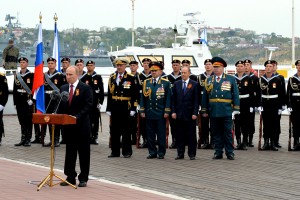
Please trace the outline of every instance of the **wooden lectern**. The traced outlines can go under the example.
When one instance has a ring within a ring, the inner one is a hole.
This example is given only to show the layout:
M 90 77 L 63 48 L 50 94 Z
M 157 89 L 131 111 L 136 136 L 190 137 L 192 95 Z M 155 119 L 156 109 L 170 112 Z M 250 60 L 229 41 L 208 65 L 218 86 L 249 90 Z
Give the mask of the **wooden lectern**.
M 74 188 L 76 189 L 78 188 L 74 185 L 73 185 L 64 179 L 55 174 L 53 169 L 54 167 L 54 135 L 55 125 L 61 125 L 76 124 L 76 118 L 69 115 L 63 114 L 41 114 L 33 113 L 33 117 L 32 120 L 34 124 L 50 124 L 52 125 L 51 130 L 52 139 L 51 140 L 51 151 L 50 168 L 50 172 L 46 178 L 38 185 L 37 191 L 46 184 L 50 187 L 51 187 L 56 185 L 60 183 L 53 184 L 53 176 L 54 176 L 63 182 L 65 182 Z

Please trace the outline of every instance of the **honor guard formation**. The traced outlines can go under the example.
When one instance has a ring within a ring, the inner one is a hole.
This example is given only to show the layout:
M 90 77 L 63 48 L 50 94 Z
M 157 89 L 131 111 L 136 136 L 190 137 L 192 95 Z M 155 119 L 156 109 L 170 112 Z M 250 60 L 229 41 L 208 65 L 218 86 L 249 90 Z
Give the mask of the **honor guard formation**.
M 165 159 L 167 147 L 177 149 L 175 160 L 184 159 L 186 155 L 192 160 L 196 159 L 197 149 L 214 149 L 213 159 L 222 159 L 224 155 L 229 160 L 235 160 L 235 150 L 246 150 L 254 146 L 253 139 L 255 131 L 255 113 L 259 112 L 258 149 L 276 151 L 281 148 L 280 139 L 281 128 L 280 123 L 282 111 L 286 109 L 290 115 L 289 150 L 300 151 L 300 59 L 295 62 L 297 73 L 288 79 L 286 88 L 284 77 L 277 73 L 277 61 L 268 59 L 264 64 L 266 73 L 259 78 L 252 68 L 252 62 L 248 59 L 235 62 L 236 74 L 230 75 L 226 73 L 227 62 L 218 56 L 204 61 L 204 73 L 197 75 L 191 73 L 190 60 L 181 60 L 175 59 L 171 62 L 173 71 L 168 75 L 164 73 L 164 63 L 145 57 L 141 62 L 143 69 L 138 72 L 139 62 L 118 58 L 114 60 L 116 71 L 110 75 L 108 82 L 107 104 L 106 112 L 109 117 L 109 146 L 111 151 L 107 158 L 121 157 L 129 158 L 133 155 L 132 144 L 139 148 L 148 148 L 148 154 L 147 159 Z M 102 76 L 95 72 L 95 63 L 92 59 L 84 63 L 83 59 L 77 59 L 72 67 L 70 58 L 61 58 L 62 68 L 61 72 L 56 70 L 57 60 L 49 56 L 47 60 L 48 71 L 44 73 L 44 89 L 46 113 L 58 113 L 72 115 L 76 120 L 76 124 L 63 126 L 56 125 L 53 139 L 55 148 L 66 143 L 66 152 L 64 172 L 68 182 L 75 185 L 77 174 L 75 170 L 77 151 L 79 155 L 80 171 L 78 178 L 80 187 L 87 186 L 90 164 L 90 144 L 98 145 L 99 131 L 102 126 L 100 110 L 104 100 L 104 89 Z M 18 51 L 10 40 L 9 46 L 3 52 L 3 64 L 6 69 L 12 69 L 17 67 L 16 63 L 18 60 L 21 70 L 14 75 L 13 101 L 21 128 L 20 142 L 14 145 L 30 147 L 32 143 L 38 143 L 45 147 L 50 147 L 52 142 L 44 144 L 47 130 L 47 125 L 32 124 L 32 117 L 36 110 L 36 102 L 32 95 L 32 87 L 35 74 L 27 69 L 28 59 L 24 57 L 18 58 Z M 0 73 L 0 146 L 4 135 L 3 111 L 8 99 L 8 88 L 6 76 Z M 168 145 L 169 131 L 172 143 Z M 61 186 L 69 185 L 62 181 Z M 130 71 L 126 72 L 126 67 L 130 67 Z M 68 94 L 65 100 L 62 94 Z M 31 137 L 34 129 L 34 138 Z M 51 140 L 52 134 L 48 134 Z M 185 152 L 187 145 L 187 155 Z

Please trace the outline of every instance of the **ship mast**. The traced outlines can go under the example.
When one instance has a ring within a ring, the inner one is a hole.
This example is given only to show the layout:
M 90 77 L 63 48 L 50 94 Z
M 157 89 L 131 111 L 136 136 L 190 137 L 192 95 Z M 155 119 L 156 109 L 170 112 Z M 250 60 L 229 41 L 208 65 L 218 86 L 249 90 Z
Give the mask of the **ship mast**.
M 132 2 L 132 47 L 134 47 L 134 1 L 136 0 L 131 0 Z

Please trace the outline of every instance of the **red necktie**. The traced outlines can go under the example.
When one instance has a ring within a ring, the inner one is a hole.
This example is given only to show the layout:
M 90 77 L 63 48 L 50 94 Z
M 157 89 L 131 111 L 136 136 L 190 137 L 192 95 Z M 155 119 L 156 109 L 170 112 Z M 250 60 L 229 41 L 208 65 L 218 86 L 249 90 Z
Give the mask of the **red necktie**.
M 220 78 L 220 77 L 217 77 L 217 81 L 219 84 Z
M 122 76 L 123 75 L 119 75 L 119 86 L 121 84 Z
M 70 86 L 69 99 L 69 106 L 70 106 L 72 101 L 73 95 L 73 89 L 74 85 L 72 83 Z

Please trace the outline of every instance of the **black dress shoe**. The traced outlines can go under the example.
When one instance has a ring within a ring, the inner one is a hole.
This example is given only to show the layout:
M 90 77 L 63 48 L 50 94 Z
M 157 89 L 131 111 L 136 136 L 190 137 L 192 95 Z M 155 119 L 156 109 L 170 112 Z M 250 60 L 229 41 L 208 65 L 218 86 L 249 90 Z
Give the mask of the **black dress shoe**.
M 174 158 L 176 159 L 174 160 L 184 159 L 184 156 L 178 156 Z
M 215 154 L 213 158 L 214 159 L 223 159 L 223 155 L 219 155 Z
M 195 156 L 191 156 L 190 159 L 191 160 L 195 160 Z
M 54 144 L 55 147 L 60 147 L 60 142 L 56 141 Z
M 162 155 L 160 155 L 156 158 L 160 159 L 164 159 L 164 156 Z
M 147 159 L 152 159 L 157 158 L 157 155 L 149 155 L 148 154 Z
M 131 156 L 131 154 L 127 154 L 122 157 L 126 158 L 130 158 Z
M 234 155 L 227 155 L 227 159 L 231 160 L 235 160 Z
M 29 147 L 31 146 L 31 142 L 29 141 L 25 141 L 25 144 L 24 142 L 23 146 L 28 147 Z
M 26 140 L 23 140 L 18 143 L 13 145 L 16 146 L 20 146 L 24 145 L 25 141 Z
M 99 143 L 98 144 L 98 139 L 92 139 L 90 142 L 90 144 L 98 145 Z
M 85 181 L 80 181 L 80 184 L 79 182 L 78 187 L 87 187 L 87 182 Z
M 65 182 L 61 182 L 60 185 L 61 186 L 69 186 L 69 184 Z M 71 181 L 65 180 L 68 181 L 70 184 L 75 185 L 76 185 L 76 181 L 74 180 L 75 181 Z
M 275 143 L 275 147 L 280 148 L 281 148 L 283 147 L 279 144 L 281 143 Z
M 119 157 L 121 156 L 119 155 L 110 154 L 108 157 L 108 158 Z
M 175 142 L 171 142 L 173 143 L 169 146 L 170 149 L 174 149 L 178 147 L 177 146 Z
M 33 144 L 40 144 L 41 142 L 41 140 L 40 139 L 36 139 L 31 142 Z
M 65 140 L 61 140 L 60 143 L 61 144 L 66 144 Z

